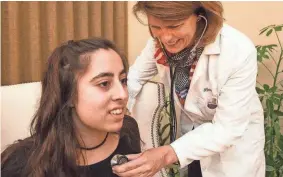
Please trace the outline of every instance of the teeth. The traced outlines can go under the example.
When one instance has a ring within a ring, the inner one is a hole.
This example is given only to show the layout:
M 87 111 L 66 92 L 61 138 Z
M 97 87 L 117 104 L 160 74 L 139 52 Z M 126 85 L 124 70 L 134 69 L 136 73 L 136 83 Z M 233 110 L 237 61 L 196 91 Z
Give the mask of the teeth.
M 116 109 L 109 112 L 112 114 L 117 115 L 122 113 L 122 109 Z
M 171 43 L 167 43 L 168 47 L 169 46 L 175 45 L 178 41 L 179 40 L 176 41 Z

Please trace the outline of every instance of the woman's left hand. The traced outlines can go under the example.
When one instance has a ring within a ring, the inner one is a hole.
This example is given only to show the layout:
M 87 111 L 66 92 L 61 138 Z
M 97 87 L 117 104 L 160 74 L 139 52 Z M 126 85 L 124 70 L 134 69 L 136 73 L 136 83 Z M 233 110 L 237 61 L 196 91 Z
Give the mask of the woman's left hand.
M 157 148 L 153 148 L 145 151 L 143 152 L 144 153 L 127 155 L 127 156 L 130 161 L 126 163 L 121 165 L 115 166 L 112 169 L 114 173 L 121 177 L 151 177 L 154 175 L 163 168 L 178 161 L 177 155 L 175 153 L 173 149 L 170 145 L 166 145 L 168 146 L 162 146 Z

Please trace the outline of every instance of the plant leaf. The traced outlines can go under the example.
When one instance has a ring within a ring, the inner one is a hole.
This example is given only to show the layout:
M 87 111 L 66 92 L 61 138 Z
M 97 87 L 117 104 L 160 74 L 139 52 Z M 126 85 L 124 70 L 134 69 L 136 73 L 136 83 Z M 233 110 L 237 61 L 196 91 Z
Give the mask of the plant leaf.
M 281 95 L 274 93 L 273 96 L 279 99 L 281 99 L 281 96 L 283 98 Z
M 276 52 L 275 48 L 278 47 L 276 44 L 272 44 L 268 45 L 263 45 L 265 46 L 258 45 L 256 46 L 257 52 L 257 59 L 260 63 L 261 61 L 262 63 L 263 59 L 269 59 L 271 54 L 275 49 Z
M 283 163 L 282 165 L 279 169 L 279 171 L 281 174 L 282 177 L 283 173 Z
M 265 84 L 264 83 L 263 87 L 265 91 L 269 91 L 270 88 L 269 85 Z
M 275 91 L 276 93 L 277 87 L 278 86 L 275 86 L 271 88 L 270 89 L 269 91 L 274 93 Z
M 277 105 L 280 105 L 280 100 L 277 98 L 272 98 L 273 103 Z
M 266 34 L 266 36 L 268 36 L 272 33 L 273 29 L 269 29 L 269 30 Z
M 283 112 L 279 111 L 280 110 L 275 110 L 274 113 L 279 116 L 283 116 Z
M 270 25 L 268 26 L 267 26 L 263 28 L 260 30 L 260 34 L 258 35 L 260 35 L 270 28 L 271 27 L 276 26 L 274 25 Z
M 259 35 L 260 35 L 266 31 L 266 29 L 267 31 L 269 27 L 266 27 L 261 30 L 260 31 Z
M 273 52 L 273 49 L 274 51 L 277 46 L 276 44 L 269 44 L 271 45 L 267 45 L 266 48 L 268 50 L 271 52 Z
M 270 172 L 275 170 L 273 166 L 266 165 L 266 171 L 270 171 Z
M 279 26 L 274 27 L 274 30 L 277 31 L 282 31 L 282 26 L 279 25 Z
M 272 115 L 272 113 L 274 109 L 274 107 L 272 101 L 269 99 L 266 100 L 266 104 L 268 111 L 268 115 Z
M 264 53 L 263 58 L 269 59 L 269 56 L 265 54 Z
M 264 94 L 266 92 L 264 90 L 258 87 L 256 87 L 256 90 L 258 94 Z
M 280 127 L 279 122 L 274 124 L 275 137 L 277 140 L 278 143 L 280 140 L 280 135 L 281 135 L 280 131 Z M 277 118 L 277 115 L 276 116 Z
M 257 55 L 257 60 L 258 62 L 262 62 L 262 57 L 259 55 Z

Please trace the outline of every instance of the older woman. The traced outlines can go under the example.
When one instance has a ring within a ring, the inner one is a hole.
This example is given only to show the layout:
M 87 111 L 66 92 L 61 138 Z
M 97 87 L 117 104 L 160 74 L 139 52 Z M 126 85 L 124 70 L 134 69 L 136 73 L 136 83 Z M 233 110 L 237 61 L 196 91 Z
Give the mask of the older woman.
M 126 105 L 128 99 L 127 84 L 127 64 L 126 60 L 120 53 L 113 43 L 107 40 L 98 38 L 74 41 L 70 41 L 56 48 L 50 56 L 47 64 L 47 68 L 42 81 L 42 92 L 39 107 L 31 124 L 31 136 L 23 140 L 17 142 L 8 147 L 1 155 L 1 171 L 2 177 L 89 177 L 97 176 L 98 177 L 112 177 L 117 175 L 113 174 L 111 167 L 111 159 L 116 154 L 140 153 L 140 141 L 138 127 L 136 121 L 132 118 L 125 115 Z
M 263 110 L 255 89 L 257 70 L 256 50 L 253 44 L 245 35 L 228 25 L 223 23 L 223 9 L 220 2 L 174 2 L 170 1 L 162 2 L 138 2 L 134 7 L 134 13 L 139 20 L 139 13 L 146 14 L 149 28 L 152 37 L 130 69 L 128 77 L 128 87 L 130 96 L 129 109 L 133 106 L 136 97 L 146 82 L 158 73 L 162 82 L 170 89 L 170 107 L 172 120 L 170 130 L 171 145 L 150 149 L 138 155 L 129 155 L 130 162 L 121 166 L 113 168 L 114 172 L 120 176 L 152 176 L 162 168 L 179 161 L 181 168 L 188 166 L 188 175 L 194 177 L 200 176 L 207 177 L 265 177 L 265 172 Z M 180 132 L 180 138 L 176 137 Z

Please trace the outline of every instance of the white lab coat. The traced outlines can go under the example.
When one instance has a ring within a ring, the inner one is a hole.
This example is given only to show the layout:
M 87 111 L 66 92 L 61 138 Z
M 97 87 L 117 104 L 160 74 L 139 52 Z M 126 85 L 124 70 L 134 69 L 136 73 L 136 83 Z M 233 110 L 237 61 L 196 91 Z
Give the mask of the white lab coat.
M 186 98 L 184 108 L 181 107 L 178 99 L 175 94 L 175 105 L 178 122 L 178 132 L 181 137 L 171 144 L 177 155 L 182 168 L 189 164 L 194 160 L 200 160 L 203 177 L 265 177 L 265 167 L 264 144 L 265 140 L 264 131 L 264 120 L 262 107 L 255 89 L 257 72 L 257 55 L 256 50 L 252 42 L 243 34 L 228 25 L 224 24 L 215 41 L 205 47 L 203 52 L 198 61 L 190 86 L 189 92 Z M 158 73 L 161 80 L 169 89 L 170 81 L 169 68 L 156 63 L 154 56 L 155 49 L 153 39 L 149 39 L 147 45 L 130 68 L 128 76 L 128 87 L 130 96 L 128 105 L 130 109 L 134 103 L 136 95 L 140 92 L 142 85 Z M 216 109 L 209 109 L 207 106 L 207 101 L 213 94 L 206 89 L 212 89 L 214 94 L 218 96 L 218 105 Z M 196 127 L 192 132 L 192 127 Z

